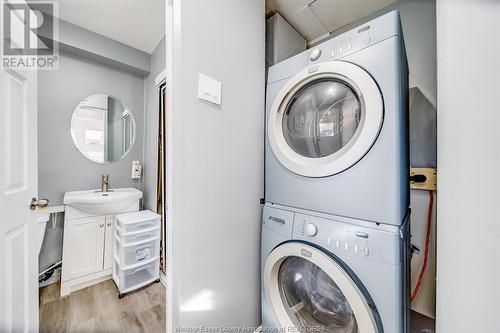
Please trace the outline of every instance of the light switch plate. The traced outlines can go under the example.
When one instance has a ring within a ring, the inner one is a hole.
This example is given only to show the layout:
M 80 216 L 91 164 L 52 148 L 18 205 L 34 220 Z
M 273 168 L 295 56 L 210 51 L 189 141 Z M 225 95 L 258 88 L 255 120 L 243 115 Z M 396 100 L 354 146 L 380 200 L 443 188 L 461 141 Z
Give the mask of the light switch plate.
M 222 85 L 220 81 L 216 80 L 199 72 L 199 81 L 198 98 L 209 102 L 217 105 L 221 105 L 221 89 Z
M 142 166 L 141 166 L 139 161 L 132 161 L 132 167 L 131 178 L 134 179 L 140 179 L 142 170 Z

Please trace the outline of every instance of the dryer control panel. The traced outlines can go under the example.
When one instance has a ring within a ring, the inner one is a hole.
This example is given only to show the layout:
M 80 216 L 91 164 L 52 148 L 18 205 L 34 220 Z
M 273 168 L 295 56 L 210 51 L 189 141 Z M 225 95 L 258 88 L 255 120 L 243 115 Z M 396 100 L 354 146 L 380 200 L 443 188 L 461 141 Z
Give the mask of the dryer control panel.
M 392 12 L 386 15 L 383 15 L 371 21 L 360 26 L 345 32 L 329 40 L 320 44 L 308 51 L 308 62 L 309 64 L 341 58 L 365 48 L 371 45 L 392 37 L 399 35 L 400 20 L 397 12 Z
M 338 256 L 345 256 L 356 257 L 363 260 L 367 260 L 390 264 L 398 264 L 400 260 L 399 244 L 400 240 L 399 233 L 385 231 L 346 222 L 351 219 L 342 218 L 343 221 L 339 221 L 301 214 L 295 213 L 292 239 L 303 240 L 320 246 L 330 251 Z

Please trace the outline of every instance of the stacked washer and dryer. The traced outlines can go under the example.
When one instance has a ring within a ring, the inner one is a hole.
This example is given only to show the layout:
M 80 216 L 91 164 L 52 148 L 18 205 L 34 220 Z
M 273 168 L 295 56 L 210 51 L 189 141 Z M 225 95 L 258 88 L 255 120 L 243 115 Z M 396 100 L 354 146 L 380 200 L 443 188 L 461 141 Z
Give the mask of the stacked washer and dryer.
M 263 332 L 279 328 L 291 331 L 324 332 L 397 333 L 409 331 L 409 239 L 408 75 L 405 51 L 398 12 L 394 11 L 377 18 L 271 67 L 268 73 L 266 115 L 267 124 L 266 147 L 266 199 L 262 221 L 262 322 Z

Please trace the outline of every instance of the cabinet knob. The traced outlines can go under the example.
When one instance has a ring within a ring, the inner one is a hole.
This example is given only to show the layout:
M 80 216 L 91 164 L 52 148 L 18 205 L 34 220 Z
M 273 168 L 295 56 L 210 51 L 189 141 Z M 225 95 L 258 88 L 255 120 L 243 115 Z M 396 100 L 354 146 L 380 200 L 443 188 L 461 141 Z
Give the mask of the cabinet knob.
M 105 226 L 104 225 L 102 222 L 100 225 L 101 228 Z
M 110 222 L 106 224 L 108 225 L 106 226 L 111 226 L 111 222 Z

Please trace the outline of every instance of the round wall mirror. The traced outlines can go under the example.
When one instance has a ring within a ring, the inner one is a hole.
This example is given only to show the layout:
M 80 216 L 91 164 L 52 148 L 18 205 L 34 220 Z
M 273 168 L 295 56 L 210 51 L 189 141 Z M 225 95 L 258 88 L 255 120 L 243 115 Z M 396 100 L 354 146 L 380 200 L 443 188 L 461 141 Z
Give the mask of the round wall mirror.
M 131 150 L 135 141 L 136 127 L 134 118 L 129 108 L 123 103 L 115 97 L 105 94 L 96 94 L 83 99 L 74 110 L 71 120 L 71 135 L 74 143 L 77 148 L 84 156 L 93 161 L 99 163 L 113 162 L 124 158 Z

